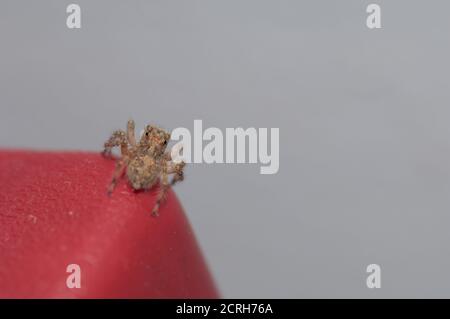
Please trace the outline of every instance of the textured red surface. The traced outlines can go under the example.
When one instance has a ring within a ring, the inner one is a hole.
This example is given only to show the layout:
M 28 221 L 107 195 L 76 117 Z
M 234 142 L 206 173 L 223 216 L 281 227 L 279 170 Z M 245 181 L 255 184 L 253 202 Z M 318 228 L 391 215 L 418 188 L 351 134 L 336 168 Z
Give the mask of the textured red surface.
M 123 179 L 119 183 L 111 197 L 107 197 L 106 190 L 114 168 L 114 162 L 92 153 L 77 153 L 2 151 L 0 158 L 0 297 L 17 298 L 213 298 L 218 296 L 189 224 L 174 193 L 170 191 L 167 201 L 161 208 L 159 217 L 153 219 L 150 215 L 158 188 L 146 192 L 134 192 Z M 81 268 L 81 288 L 67 288 L 66 281 L 68 275 L 65 268 L 70 264 L 78 264 Z

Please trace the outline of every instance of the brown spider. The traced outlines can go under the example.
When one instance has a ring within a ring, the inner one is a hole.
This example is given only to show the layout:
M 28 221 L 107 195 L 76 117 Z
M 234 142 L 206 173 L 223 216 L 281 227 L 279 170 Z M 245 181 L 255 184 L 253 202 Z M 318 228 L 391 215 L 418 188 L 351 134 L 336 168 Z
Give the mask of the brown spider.
M 164 199 L 168 188 L 178 182 L 183 180 L 184 176 L 183 174 L 184 162 L 174 163 L 169 152 L 165 152 L 171 134 L 160 128 L 148 124 L 139 142 L 136 142 L 134 121 L 129 120 L 127 124 L 127 132 L 120 130 L 114 131 L 110 138 L 105 142 L 102 154 L 106 157 L 111 158 L 111 151 L 113 147 L 120 146 L 121 158 L 117 159 L 116 166 L 111 183 L 106 191 L 109 197 L 116 186 L 118 180 L 123 174 L 126 167 L 126 175 L 133 189 L 138 190 L 147 190 L 154 186 L 159 180 L 160 184 L 160 190 L 154 207 L 152 211 L 152 216 L 157 216 L 161 203 Z M 172 179 L 169 183 L 169 174 L 174 174 Z

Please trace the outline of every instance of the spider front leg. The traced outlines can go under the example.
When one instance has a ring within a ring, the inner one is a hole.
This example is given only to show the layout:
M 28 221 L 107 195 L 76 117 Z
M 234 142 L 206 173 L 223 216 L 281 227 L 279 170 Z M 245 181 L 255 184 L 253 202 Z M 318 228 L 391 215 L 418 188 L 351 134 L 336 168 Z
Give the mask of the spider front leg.
M 135 130 L 135 124 L 133 120 L 129 120 L 127 124 L 127 138 L 128 142 L 131 146 L 135 146 L 136 145 Z
M 120 146 L 122 155 L 127 152 L 127 147 L 128 149 L 127 142 L 126 134 L 124 131 L 120 130 L 116 130 L 104 144 L 104 149 L 102 153 L 103 156 L 107 157 L 111 157 L 113 147 Z
M 105 157 L 110 157 L 112 152 L 112 147 L 120 146 L 122 155 L 125 155 L 128 151 L 128 143 L 132 147 L 136 146 L 135 131 L 135 124 L 133 120 L 129 120 L 127 124 L 127 130 L 126 134 L 123 130 L 116 130 L 104 144 L 104 149 L 102 153 Z

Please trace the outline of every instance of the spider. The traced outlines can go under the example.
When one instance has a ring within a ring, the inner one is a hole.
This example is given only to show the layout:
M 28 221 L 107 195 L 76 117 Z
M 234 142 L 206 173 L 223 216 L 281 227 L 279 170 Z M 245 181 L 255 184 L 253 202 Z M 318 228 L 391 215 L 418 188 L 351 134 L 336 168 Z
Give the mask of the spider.
M 126 168 L 126 176 L 133 189 L 138 190 L 147 190 L 153 187 L 156 183 L 160 182 L 160 188 L 155 205 L 152 210 L 152 216 L 158 216 L 161 203 L 164 200 L 169 187 L 184 179 L 183 169 L 185 165 L 185 162 L 174 163 L 169 152 L 165 152 L 171 134 L 160 128 L 151 125 L 147 125 L 138 143 L 135 137 L 135 124 L 133 120 L 129 120 L 127 124 L 127 131 L 119 130 L 114 131 L 110 137 L 104 144 L 104 148 L 102 155 L 108 158 L 112 158 L 112 147 L 120 147 L 121 157 L 116 160 L 116 167 L 110 184 L 107 190 L 108 197 L 111 195 L 117 183 L 118 179 L 122 177 Z M 174 175 L 169 183 L 169 174 Z

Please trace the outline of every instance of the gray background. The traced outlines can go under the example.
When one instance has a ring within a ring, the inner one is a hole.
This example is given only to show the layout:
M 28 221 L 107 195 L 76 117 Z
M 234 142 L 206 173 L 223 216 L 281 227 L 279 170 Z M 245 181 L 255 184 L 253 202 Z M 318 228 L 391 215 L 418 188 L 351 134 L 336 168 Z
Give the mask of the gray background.
M 450 297 L 449 212 L 450 205 L 449 44 L 449 1 L 375 1 L 382 6 L 382 30 L 370 30 L 365 26 L 367 1 L 237 1 L 76 1 L 82 7 L 82 30 L 70 30 L 65 26 L 67 1 L 0 1 L 0 7 L 0 146 L 5 147 L 29 147 L 43 149 L 99 150 L 111 130 L 124 127 L 127 118 L 134 118 L 141 129 L 148 121 L 167 128 L 184 127 L 192 129 L 194 119 L 202 119 L 205 127 L 280 127 L 280 172 L 275 175 L 259 175 L 259 165 L 189 165 L 186 180 L 176 188 L 224 297 Z M 369 290 L 366 286 L 366 265 L 377 262 L 382 268 L 382 289 Z

